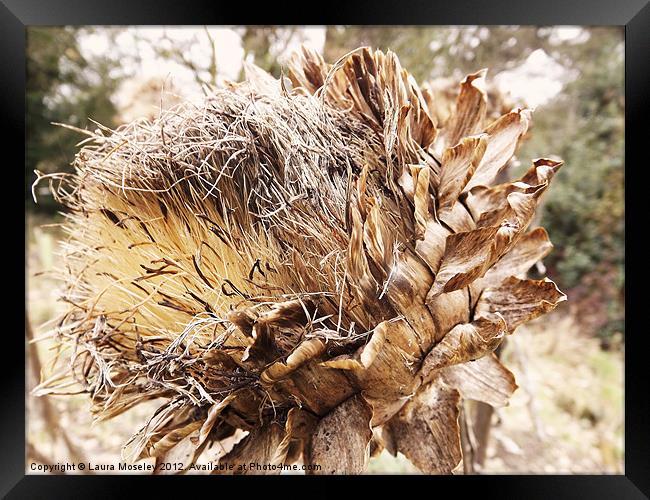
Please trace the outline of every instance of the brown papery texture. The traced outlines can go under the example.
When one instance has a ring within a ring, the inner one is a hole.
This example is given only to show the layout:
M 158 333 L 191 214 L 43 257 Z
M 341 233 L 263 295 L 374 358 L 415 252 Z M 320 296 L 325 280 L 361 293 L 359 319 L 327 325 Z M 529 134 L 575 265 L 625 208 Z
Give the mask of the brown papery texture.
M 155 457 L 158 463 L 173 460 L 188 469 L 208 446 L 245 435 L 220 458 L 222 463 L 269 465 L 246 473 L 265 473 L 296 461 L 311 465 L 314 473 L 362 473 L 373 448 L 401 452 L 426 473 L 450 473 L 462 458 L 458 420 L 462 397 L 503 406 L 516 388 L 514 378 L 492 353 L 517 326 L 556 307 L 566 297 L 548 280 L 529 281 L 524 274 L 552 248 L 544 229 L 529 229 L 537 205 L 561 162 L 537 159 L 522 178 L 494 186 L 494 180 L 512 157 L 532 118 L 528 110 L 515 108 L 495 120 L 486 114 L 485 69 L 460 81 L 454 111 L 443 121 L 437 111 L 436 90 L 421 89 L 394 54 L 360 47 L 332 65 L 305 48 L 290 60 L 287 76 L 279 80 L 248 64 L 245 81 L 210 91 L 201 105 L 183 103 L 151 121 L 139 120 L 111 131 L 102 127 L 89 135 L 76 157 L 74 176 L 49 178 L 56 196 L 69 210 L 61 278 L 68 309 L 55 330 L 64 353 L 58 370 L 36 388 L 37 394 L 70 393 L 72 385 L 88 394 L 96 419 L 109 419 L 146 400 L 156 399 L 161 405 L 123 447 L 125 460 Z

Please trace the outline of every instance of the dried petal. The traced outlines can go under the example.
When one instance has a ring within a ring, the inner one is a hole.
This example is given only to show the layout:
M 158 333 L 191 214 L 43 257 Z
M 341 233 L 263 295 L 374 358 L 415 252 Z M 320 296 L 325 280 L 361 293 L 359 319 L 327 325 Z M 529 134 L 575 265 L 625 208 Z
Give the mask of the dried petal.
M 373 435 L 370 425 L 372 410 L 361 396 L 355 396 L 336 407 L 333 411 L 321 419 L 317 425 L 309 446 L 305 462 L 309 464 L 320 466 L 320 470 L 309 471 L 314 474 L 361 474 L 365 469 L 369 460 L 370 442 Z
M 399 413 L 386 424 L 394 448 L 403 454 L 417 467 L 423 472 L 429 474 L 449 474 L 458 464 L 462 457 L 460 442 L 460 432 L 458 423 L 460 396 L 456 390 L 447 388 L 437 379 L 420 390 L 415 397 L 406 404 Z
M 554 309 L 559 303 L 566 300 L 566 295 L 562 293 L 551 280 L 525 280 L 513 276 L 495 287 L 485 289 L 477 304 L 476 314 L 500 313 L 507 323 L 509 332 L 512 333 L 516 327 Z
M 276 453 L 285 436 L 285 430 L 282 425 L 272 422 L 261 426 L 253 430 L 243 439 L 235 445 L 231 451 L 219 459 L 219 465 L 225 467 L 215 468 L 212 474 L 225 475 L 249 475 L 274 473 L 278 474 L 281 472 L 279 468 L 274 470 L 259 470 L 249 467 L 250 463 L 258 464 L 262 467 L 270 465 L 275 466 L 282 464 L 286 456 Z
M 420 371 L 425 380 L 430 379 L 435 375 L 435 371 L 445 367 L 477 359 L 490 353 L 496 349 L 507 333 L 506 321 L 497 314 L 489 317 L 480 317 L 471 323 L 458 325 L 445 335 L 441 342 L 434 347 L 425 358 Z
M 288 376 L 294 371 L 306 363 L 322 354 L 325 350 L 325 343 L 319 339 L 315 338 L 306 340 L 297 346 L 295 350 L 288 356 L 285 362 L 279 361 L 274 363 L 263 371 L 260 376 L 260 381 L 265 384 L 271 384 Z
M 514 376 L 508 369 L 503 366 L 494 353 L 491 353 L 474 361 L 452 365 L 442 369 L 439 373 L 442 380 L 450 387 L 457 389 L 463 398 L 484 402 L 495 407 L 505 406 L 513 392 L 517 389 Z
M 475 186 L 490 184 L 514 154 L 520 138 L 527 132 L 530 112 L 526 110 L 517 110 L 504 115 L 486 128 L 485 132 L 488 136 L 485 153 L 472 178 L 465 187 L 466 192 L 470 190 Z
M 485 78 L 487 70 L 483 69 L 478 72 L 467 76 L 461 83 L 461 88 L 456 103 L 456 110 L 446 128 L 446 144 L 449 146 L 454 146 L 464 137 L 472 135 L 481 130 L 485 118 L 487 103 L 487 94 L 485 90 Z

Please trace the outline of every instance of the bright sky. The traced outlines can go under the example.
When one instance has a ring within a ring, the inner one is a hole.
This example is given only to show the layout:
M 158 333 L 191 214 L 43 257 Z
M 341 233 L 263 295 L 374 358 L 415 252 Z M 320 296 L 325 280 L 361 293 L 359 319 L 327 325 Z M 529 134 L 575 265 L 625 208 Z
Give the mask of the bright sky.
M 124 69 L 138 76 L 131 81 L 127 81 L 116 97 L 118 107 L 126 102 L 136 86 L 152 78 L 159 78 L 168 82 L 189 98 L 198 98 L 202 94 L 190 69 L 179 63 L 156 56 L 151 44 L 164 48 L 170 44 L 187 42 L 193 39 L 201 41 L 191 45 L 191 50 L 185 57 L 204 68 L 208 66 L 211 56 L 210 46 L 205 29 L 194 26 L 175 27 L 132 27 L 121 33 L 116 40 L 120 53 L 140 56 L 141 66 Z M 549 101 L 562 89 L 566 76 L 564 68 L 541 49 L 533 52 L 523 64 L 516 68 L 492 76 L 496 84 L 508 92 L 518 101 L 523 101 L 529 106 L 536 107 Z M 214 43 L 220 80 L 237 78 L 241 68 L 244 55 L 237 27 L 207 27 L 208 32 Z M 289 42 L 285 54 L 290 53 L 304 43 L 322 53 L 325 40 L 325 27 L 305 27 L 298 29 L 296 34 Z M 84 36 L 81 46 L 87 56 L 99 55 L 113 49 L 107 36 L 101 32 Z M 554 28 L 553 37 L 559 41 L 581 41 L 586 32 L 579 27 L 566 26 Z
M 499 88 L 510 93 L 516 102 L 524 101 L 529 106 L 534 108 L 549 101 L 560 92 L 563 86 L 563 78 L 566 71 L 563 66 L 556 62 L 541 48 L 532 52 L 523 64 L 514 69 L 501 72 L 494 77 L 494 81 Z

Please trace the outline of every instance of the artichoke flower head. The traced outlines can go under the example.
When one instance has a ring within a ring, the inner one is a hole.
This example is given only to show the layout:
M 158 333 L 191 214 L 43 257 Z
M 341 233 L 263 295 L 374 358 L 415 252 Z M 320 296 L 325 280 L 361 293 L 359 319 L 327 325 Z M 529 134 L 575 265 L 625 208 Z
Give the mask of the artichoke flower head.
M 293 55 L 286 75 L 279 80 L 249 64 L 244 82 L 212 90 L 200 106 L 184 102 L 153 120 L 137 120 L 113 131 L 103 128 L 92 133 L 76 156 L 74 174 L 54 189 L 69 212 L 62 279 L 69 308 L 57 326 L 58 339 L 70 354 L 60 371 L 39 386 L 37 393 L 56 393 L 73 382 L 89 394 L 96 419 L 109 419 L 146 400 L 157 399 L 161 406 L 122 449 L 125 460 L 155 457 L 157 462 L 181 462 L 186 470 L 215 442 L 224 442 L 240 431 L 248 433 L 218 459 L 220 464 L 316 464 L 316 473 L 360 473 L 366 469 L 371 446 L 401 452 L 424 473 L 450 473 L 462 459 L 458 419 L 461 397 L 503 407 L 516 387 L 514 378 L 492 351 L 521 324 L 549 311 L 566 298 L 550 280 L 526 280 L 526 271 L 553 248 L 543 228 L 529 229 L 538 202 L 562 163 L 546 159 L 535 160 L 521 178 L 500 185 L 494 182 L 529 127 L 530 111 L 516 108 L 494 120 L 486 120 L 485 70 L 462 80 L 452 115 L 438 123 L 435 91 L 418 85 L 393 53 L 360 48 L 331 65 L 307 48 Z

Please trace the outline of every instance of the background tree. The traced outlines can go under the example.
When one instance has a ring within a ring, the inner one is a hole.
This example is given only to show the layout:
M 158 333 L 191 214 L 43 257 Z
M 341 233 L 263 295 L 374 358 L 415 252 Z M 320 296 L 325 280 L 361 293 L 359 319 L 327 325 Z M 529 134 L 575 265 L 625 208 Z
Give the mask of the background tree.
M 557 249 L 547 261 L 551 275 L 560 276 L 572 299 L 573 307 L 580 308 L 586 331 L 599 332 L 605 344 L 612 333 L 624 331 L 624 65 L 622 33 L 619 29 L 588 28 L 589 40 L 565 47 L 567 59 L 578 76 L 566 86 L 558 97 L 535 113 L 535 130 L 521 154 L 532 155 L 544 148 L 554 151 L 565 160 L 567 168 L 559 174 L 558 189 L 549 195 L 541 221 L 549 230 Z
M 75 145 L 79 140 L 79 135 L 51 123 L 58 122 L 81 128 L 94 127 L 91 119 L 113 128 L 116 111 L 112 98 L 121 80 L 122 73 L 117 61 L 109 53 L 105 56 L 88 58 L 84 56 L 78 42 L 79 33 L 91 31 L 68 27 L 44 27 L 28 29 L 26 56 L 27 60 L 27 76 L 26 97 L 27 101 L 26 188 L 25 199 L 31 198 L 30 187 L 35 177 L 33 171 L 37 169 L 45 173 L 70 171 L 70 164 L 75 154 Z M 53 211 L 57 209 L 49 195 L 44 190 L 37 206 L 31 207 L 43 211 Z
M 548 47 L 551 29 L 515 26 L 492 28 L 478 26 L 462 27 L 354 27 L 328 26 L 326 32 L 326 39 L 324 51 L 325 59 L 334 61 L 356 46 L 367 45 L 396 52 L 405 67 L 412 68 L 413 74 L 419 81 L 441 77 L 452 77 L 456 79 L 483 67 L 489 67 L 491 75 L 518 65 L 536 49 Z
M 280 76 L 282 66 L 278 60 L 278 56 L 284 53 L 292 39 L 296 35 L 299 30 L 295 27 L 279 28 L 271 26 L 263 27 L 247 27 L 243 29 L 241 34 L 242 46 L 244 49 L 245 59 L 250 60 L 258 66 L 272 74 L 276 77 Z

